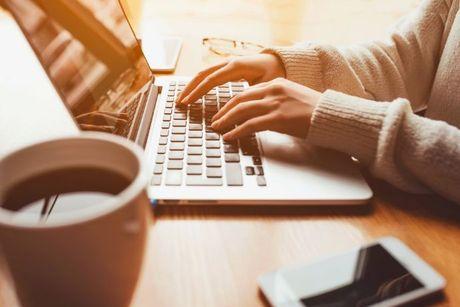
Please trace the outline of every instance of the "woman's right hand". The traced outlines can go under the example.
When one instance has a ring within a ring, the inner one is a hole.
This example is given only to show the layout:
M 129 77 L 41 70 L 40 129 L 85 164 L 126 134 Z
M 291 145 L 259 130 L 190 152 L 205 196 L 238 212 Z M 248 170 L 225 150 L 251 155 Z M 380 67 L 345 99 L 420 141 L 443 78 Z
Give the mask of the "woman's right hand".
M 188 104 L 196 101 L 215 87 L 231 81 L 237 81 L 244 79 L 251 85 L 272 80 L 280 77 L 285 78 L 285 69 L 280 59 L 275 54 L 258 54 L 256 55 L 239 57 L 209 68 L 200 72 L 187 84 L 177 101 L 180 104 Z

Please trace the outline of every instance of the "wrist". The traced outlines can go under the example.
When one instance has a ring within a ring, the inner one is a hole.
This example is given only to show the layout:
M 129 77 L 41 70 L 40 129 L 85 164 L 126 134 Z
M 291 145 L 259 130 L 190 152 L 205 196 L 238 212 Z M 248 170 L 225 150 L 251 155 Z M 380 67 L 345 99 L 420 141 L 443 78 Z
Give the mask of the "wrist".
M 273 53 L 262 53 L 261 56 L 264 56 L 267 60 L 267 68 L 271 69 L 268 73 L 272 75 L 272 79 L 279 78 L 286 78 L 286 71 L 282 60 L 277 54 Z

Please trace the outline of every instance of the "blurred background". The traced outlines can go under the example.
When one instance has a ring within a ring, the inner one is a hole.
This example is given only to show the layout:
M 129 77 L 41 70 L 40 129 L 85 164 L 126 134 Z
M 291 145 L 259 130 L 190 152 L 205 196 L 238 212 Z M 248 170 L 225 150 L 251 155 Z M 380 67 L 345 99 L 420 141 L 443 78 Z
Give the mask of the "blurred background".
M 120 0 L 137 34 L 141 37 L 147 35 L 168 35 L 179 36 L 184 39 L 183 55 L 179 63 L 177 74 L 188 74 L 210 64 L 218 59 L 201 46 L 203 37 L 213 37 L 244 41 L 264 45 L 289 45 L 300 41 L 311 40 L 324 43 L 341 44 L 364 41 L 381 37 L 387 32 L 389 27 L 399 19 L 417 6 L 421 0 L 261 0 Z M 0 19 L 6 15 L 0 12 Z
M 262 0 L 150 0 L 123 0 L 125 6 L 136 27 L 138 33 L 154 31 L 166 35 L 178 35 L 184 38 L 184 51 L 195 59 L 201 58 L 202 61 L 195 61 L 195 67 L 189 67 L 193 64 L 184 65 L 189 69 L 195 70 L 214 61 L 206 58 L 207 54 L 205 50 L 201 50 L 201 54 L 196 54 L 199 49 L 195 44 L 201 44 L 202 37 L 217 37 L 252 42 L 264 45 L 289 45 L 296 42 L 308 40 L 336 44 L 342 44 L 369 40 L 381 37 L 387 32 L 389 27 L 419 4 L 421 0 Z M 179 65 L 179 74 L 182 66 Z

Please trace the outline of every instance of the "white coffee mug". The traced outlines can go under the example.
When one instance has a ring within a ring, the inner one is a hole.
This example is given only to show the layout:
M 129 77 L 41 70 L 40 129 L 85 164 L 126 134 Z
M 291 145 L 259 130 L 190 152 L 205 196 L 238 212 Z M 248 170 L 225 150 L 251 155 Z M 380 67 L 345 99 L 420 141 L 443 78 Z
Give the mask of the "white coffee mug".
M 125 306 L 130 303 L 141 269 L 151 213 L 149 200 L 146 194 L 147 177 L 143 165 L 143 152 L 138 146 L 120 137 L 99 133 L 83 133 L 79 136 L 53 140 L 33 145 L 13 153 L 0 160 L 0 249 L 7 263 L 20 303 L 24 306 Z M 44 197 L 58 193 L 68 193 L 77 191 L 91 191 L 108 193 L 104 201 L 86 204 L 68 211 L 64 210 L 51 215 L 46 221 L 37 219 L 37 214 L 27 213 L 24 206 Z

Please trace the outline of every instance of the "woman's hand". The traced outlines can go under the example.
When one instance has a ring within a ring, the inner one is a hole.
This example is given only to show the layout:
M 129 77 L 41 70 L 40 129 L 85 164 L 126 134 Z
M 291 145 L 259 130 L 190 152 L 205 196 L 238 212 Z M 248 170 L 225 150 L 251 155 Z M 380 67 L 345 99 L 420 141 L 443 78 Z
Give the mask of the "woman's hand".
M 279 77 L 285 77 L 285 72 L 284 67 L 281 61 L 276 55 L 270 54 L 256 54 L 258 55 L 239 57 L 229 61 L 209 68 L 198 73 L 185 88 L 177 100 L 178 103 L 188 104 L 197 100 L 207 93 L 213 88 L 219 85 L 232 81 L 238 81 L 242 79 L 246 80 L 251 85 L 272 80 Z
M 306 137 L 312 112 L 320 99 L 321 93 L 291 81 L 282 78 L 278 78 L 272 81 L 259 84 L 248 89 L 242 93 L 232 98 L 213 118 L 212 128 L 218 131 L 229 131 L 224 134 L 224 140 L 229 141 L 237 139 L 251 134 L 258 131 L 269 130 L 287 134 L 299 137 Z
M 99 131 L 113 133 L 116 128 L 127 124 L 127 115 L 123 113 L 114 113 L 98 111 L 82 114 L 77 116 L 76 119 L 80 126 L 82 130 Z

